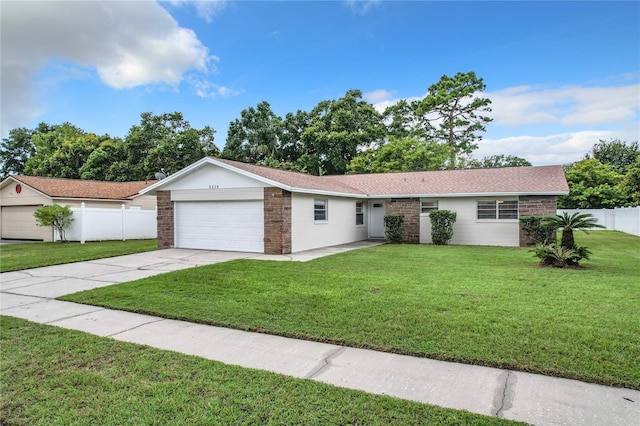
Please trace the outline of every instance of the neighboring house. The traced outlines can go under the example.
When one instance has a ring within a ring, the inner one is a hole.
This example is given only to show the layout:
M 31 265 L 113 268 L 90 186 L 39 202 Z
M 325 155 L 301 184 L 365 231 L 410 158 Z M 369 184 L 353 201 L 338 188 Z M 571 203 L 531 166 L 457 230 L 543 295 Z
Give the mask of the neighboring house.
M 515 246 L 522 245 L 518 217 L 528 215 L 555 215 L 557 196 L 567 194 L 569 189 L 561 166 L 525 167 L 490 169 L 434 171 L 359 175 L 316 176 L 207 157 L 142 190 L 140 194 L 157 194 L 158 210 L 158 244 L 161 249 L 170 247 L 254 252 L 270 254 L 284 254 L 369 239 L 385 238 L 384 215 L 403 214 L 405 235 L 410 243 L 431 243 L 429 213 L 433 209 L 446 209 L 458 212 L 452 244 Z
M 153 210 L 156 206 L 155 196 L 148 195 L 144 196 L 139 195 L 140 191 L 157 181 L 153 180 L 138 182 L 106 182 L 26 176 L 9 176 L 0 183 L 0 226 L 2 239 L 16 239 L 53 241 L 53 232 L 51 227 L 39 227 L 33 215 L 36 209 L 44 205 L 60 204 L 79 208 L 84 201 L 86 207 L 112 208 L 119 209 L 124 204 L 126 208 L 149 209 Z

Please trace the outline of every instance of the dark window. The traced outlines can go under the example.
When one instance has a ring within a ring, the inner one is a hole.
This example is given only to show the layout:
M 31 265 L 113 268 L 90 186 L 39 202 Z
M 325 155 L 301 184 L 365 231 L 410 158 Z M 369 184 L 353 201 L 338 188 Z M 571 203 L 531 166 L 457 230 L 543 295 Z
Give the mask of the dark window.
M 326 199 L 315 199 L 314 202 L 314 220 L 317 221 L 326 221 L 327 219 L 327 205 L 328 203 Z
M 504 201 L 502 200 L 496 200 L 484 201 L 477 201 L 477 219 L 518 219 L 518 200 L 513 200 Z
M 361 202 L 356 202 L 356 206 L 355 210 L 356 216 L 356 225 L 363 225 L 364 223 L 363 203 Z

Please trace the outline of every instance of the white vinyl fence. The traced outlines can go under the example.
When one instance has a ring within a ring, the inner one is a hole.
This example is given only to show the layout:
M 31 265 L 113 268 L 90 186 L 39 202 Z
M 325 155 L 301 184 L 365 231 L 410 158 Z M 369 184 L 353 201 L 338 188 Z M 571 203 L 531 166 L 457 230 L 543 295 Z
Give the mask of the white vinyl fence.
M 568 209 L 558 210 L 557 213 L 567 212 L 571 214 L 576 212 L 592 214 L 597 220 L 599 224 L 604 226 L 608 230 L 615 230 L 624 232 L 630 234 L 640 236 L 640 206 L 636 207 L 607 209 Z
M 157 210 L 126 209 L 123 204 L 120 209 L 108 208 L 86 208 L 83 202 L 80 208 L 71 208 L 73 221 L 70 226 L 65 232 L 65 236 L 68 241 L 79 241 L 83 243 L 87 241 L 122 240 L 139 239 L 150 239 L 157 238 Z M 55 240 L 60 240 L 59 235 L 55 235 Z

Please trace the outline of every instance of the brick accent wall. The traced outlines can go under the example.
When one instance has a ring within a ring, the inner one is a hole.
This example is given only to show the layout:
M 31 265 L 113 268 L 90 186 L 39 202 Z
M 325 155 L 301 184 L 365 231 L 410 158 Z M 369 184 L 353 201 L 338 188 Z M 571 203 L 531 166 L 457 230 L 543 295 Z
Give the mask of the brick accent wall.
M 557 206 L 557 196 L 519 196 L 519 217 L 530 216 L 552 216 L 556 214 Z M 524 233 L 520 228 L 519 238 L 521 247 L 531 246 L 533 243 Z
M 264 254 L 287 254 L 291 253 L 291 193 L 280 188 L 268 187 L 264 187 Z
M 174 245 L 174 204 L 171 200 L 171 191 L 157 191 L 157 240 L 158 248 L 162 249 L 167 248 L 172 248 Z
M 419 243 L 420 239 L 420 198 L 403 198 L 401 199 L 391 199 L 389 208 L 386 214 L 393 215 L 403 215 L 404 217 L 403 228 L 405 236 L 405 242 L 410 243 Z

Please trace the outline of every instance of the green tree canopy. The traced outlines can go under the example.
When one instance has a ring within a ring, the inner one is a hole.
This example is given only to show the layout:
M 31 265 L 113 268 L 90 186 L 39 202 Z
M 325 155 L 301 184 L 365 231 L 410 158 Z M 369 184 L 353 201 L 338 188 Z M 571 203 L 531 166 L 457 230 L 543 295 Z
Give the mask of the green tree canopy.
M 479 160 L 475 159 L 470 160 L 465 164 L 465 168 L 475 169 L 482 168 L 494 168 L 513 167 L 532 166 L 532 164 L 527 160 L 521 157 L 509 155 L 494 155 L 490 156 L 486 156 Z
M 568 195 L 560 197 L 558 202 L 559 208 L 578 209 L 576 208 L 588 209 L 611 208 L 625 206 L 629 203 L 628 197 L 621 185 L 623 176 L 610 165 L 603 164 L 596 159 L 586 159 L 564 166 L 564 168 L 570 191 Z
M 640 148 L 637 141 L 629 143 L 617 139 L 613 139 L 608 141 L 600 140 L 599 143 L 594 145 L 591 153 L 592 157 L 604 164 L 612 166 L 617 171 L 620 173 L 624 173 L 628 167 L 634 164 L 640 154 Z M 589 158 L 589 154 L 587 154 L 587 158 Z
M 318 169 L 313 169 L 311 164 L 306 165 L 308 173 L 317 174 L 341 174 L 345 173 L 349 164 L 356 156 L 360 150 L 382 143 L 386 135 L 386 128 L 382 120 L 382 115 L 376 111 L 372 105 L 362 99 L 362 93 L 358 90 L 349 90 L 343 97 L 337 100 L 320 102 L 310 113 L 310 125 L 302 132 L 302 139 L 305 155 L 301 158 L 302 162 L 315 159 L 318 164 Z
M 230 123 L 226 143 L 221 157 L 247 163 L 264 163 L 267 158 L 276 158 L 281 142 L 283 131 L 282 119 L 273 112 L 268 102 L 262 101 L 255 108 L 251 107 L 242 111 L 240 119 L 236 119 Z
M 435 170 L 444 168 L 449 156 L 449 146 L 410 137 L 398 138 L 392 137 L 387 143 L 377 148 L 368 149 L 357 156 L 351 161 L 348 167 L 348 173 L 358 174 L 363 173 L 378 173 Z
M 187 166 L 193 162 L 207 155 L 216 155 L 220 152 L 214 144 L 214 130 L 207 126 L 200 130 L 191 128 L 190 124 L 180 112 L 167 113 L 156 115 L 146 112 L 141 115 L 141 121 L 139 125 L 132 126 L 124 141 L 125 160 L 114 166 L 124 174 L 113 180 L 132 181 L 151 179 L 162 169 L 169 173 L 173 173 Z
M 9 131 L 8 138 L 3 139 L 0 148 L 0 177 L 4 177 L 13 174 L 23 174 L 27 160 L 36 153 L 36 148 L 32 140 L 32 136 L 35 131 L 25 128 L 17 128 Z
M 450 158 L 447 166 L 452 169 L 456 168 L 458 161 L 462 155 L 470 155 L 477 147 L 477 141 L 483 137 L 477 133 L 486 131 L 486 125 L 493 120 L 485 114 L 490 112 L 491 99 L 478 97 L 477 93 L 484 91 L 486 87 L 482 78 L 477 77 L 474 72 L 463 73 L 459 72 L 453 77 L 443 75 L 439 82 L 429 87 L 427 96 L 417 105 L 416 110 L 417 115 L 427 117 L 435 129 L 433 136 L 437 141 L 450 145 Z
M 28 175 L 63 178 L 80 178 L 80 169 L 91 154 L 107 136 L 99 136 L 85 131 L 67 122 L 60 125 L 54 125 L 42 132 L 38 131 L 33 134 L 32 140 L 36 148 L 36 153 L 27 160 L 23 172 Z

